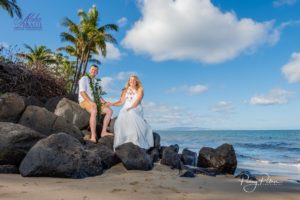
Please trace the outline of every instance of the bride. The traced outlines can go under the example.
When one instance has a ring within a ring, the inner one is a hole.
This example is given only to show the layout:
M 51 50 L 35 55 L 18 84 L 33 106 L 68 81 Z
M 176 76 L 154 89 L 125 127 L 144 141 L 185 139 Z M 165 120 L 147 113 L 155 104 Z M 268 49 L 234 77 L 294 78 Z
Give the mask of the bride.
M 142 85 L 139 79 L 136 75 L 131 75 L 125 87 L 122 92 L 121 96 L 119 100 L 109 105 L 115 106 L 119 106 L 124 104 L 118 116 L 114 126 L 114 149 L 119 146 L 125 143 L 130 142 L 144 149 L 148 149 L 154 145 L 153 136 L 152 130 L 150 126 L 144 119 L 143 113 L 143 109 L 141 103 L 144 93 Z

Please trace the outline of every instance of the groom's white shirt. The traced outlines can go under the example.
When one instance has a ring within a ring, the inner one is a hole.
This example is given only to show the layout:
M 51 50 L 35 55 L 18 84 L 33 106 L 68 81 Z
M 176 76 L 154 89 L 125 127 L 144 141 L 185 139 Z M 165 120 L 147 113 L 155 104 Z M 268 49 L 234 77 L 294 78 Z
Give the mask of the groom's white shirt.
M 80 103 L 85 100 L 83 98 L 80 94 L 80 92 L 85 91 L 83 92 L 87 92 L 86 93 L 93 102 L 94 100 L 94 98 L 91 87 L 90 88 L 89 78 L 87 76 L 83 76 L 79 81 L 79 103 Z M 94 79 L 93 82 L 95 81 Z

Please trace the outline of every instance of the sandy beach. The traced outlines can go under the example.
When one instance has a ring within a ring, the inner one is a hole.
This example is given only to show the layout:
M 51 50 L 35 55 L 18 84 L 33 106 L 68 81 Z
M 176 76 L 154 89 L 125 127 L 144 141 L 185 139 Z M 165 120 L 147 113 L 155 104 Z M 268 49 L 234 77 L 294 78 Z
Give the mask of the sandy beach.
M 153 170 L 149 171 L 127 171 L 122 164 L 118 164 L 105 172 L 103 175 L 81 179 L 48 178 L 44 177 L 24 178 L 17 174 L 0 174 L 0 199 L 7 200 L 17 199 L 28 200 L 68 200 L 66 199 L 79 200 L 106 199 L 106 200 L 133 199 L 198 199 L 270 199 L 274 200 L 279 199 L 299 199 L 300 193 L 300 184 L 295 183 L 288 181 L 287 177 L 271 177 L 269 181 L 265 181 L 262 185 L 258 184 L 253 192 L 245 192 L 244 189 L 248 191 L 253 190 L 253 186 L 248 185 L 252 183 L 243 183 L 241 186 L 241 181 L 231 176 L 223 176 L 211 177 L 202 175 L 198 175 L 194 178 L 184 178 L 178 177 L 178 170 L 172 170 L 167 166 L 156 164 Z

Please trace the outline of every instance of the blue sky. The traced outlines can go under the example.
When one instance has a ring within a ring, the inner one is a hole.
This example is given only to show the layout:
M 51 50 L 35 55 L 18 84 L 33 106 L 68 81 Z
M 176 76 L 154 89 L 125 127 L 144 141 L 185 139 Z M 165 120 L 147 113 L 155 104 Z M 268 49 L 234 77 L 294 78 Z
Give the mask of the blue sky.
M 130 73 L 138 74 L 145 89 L 143 104 L 145 109 L 145 117 L 154 129 L 164 129 L 174 127 L 200 127 L 212 129 L 300 129 L 300 36 L 300 0 L 249 0 L 245 1 L 231 0 L 116 0 L 109 1 L 72 0 L 43 0 L 19 0 L 18 3 L 22 9 L 25 17 L 31 13 L 41 16 L 42 30 L 15 30 L 15 21 L 0 9 L 0 44 L 5 46 L 18 44 L 21 48 L 24 43 L 31 45 L 45 45 L 53 50 L 68 44 L 60 41 L 60 33 L 67 30 L 59 24 L 64 17 L 68 17 L 74 21 L 78 22 L 77 9 L 87 10 L 96 4 L 101 16 L 100 24 L 115 23 L 120 25 L 119 32 L 112 34 L 118 39 L 118 45 L 108 44 L 108 56 L 104 59 L 99 56 L 95 56 L 102 61 L 100 72 L 104 89 L 108 94 L 104 97 L 110 100 L 116 100 Z M 117 115 L 119 109 L 114 109 L 114 114 Z

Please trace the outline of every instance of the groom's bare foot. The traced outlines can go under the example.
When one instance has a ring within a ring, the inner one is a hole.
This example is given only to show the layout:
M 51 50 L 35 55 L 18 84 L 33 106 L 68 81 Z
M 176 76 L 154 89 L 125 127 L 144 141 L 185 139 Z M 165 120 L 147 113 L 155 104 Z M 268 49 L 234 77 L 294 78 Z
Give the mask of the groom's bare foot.
M 109 136 L 113 136 L 113 134 L 109 132 L 102 132 L 101 135 L 101 137 Z
M 97 139 L 95 138 L 91 138 L 89 141 L 95 144 L 97 143 Z

